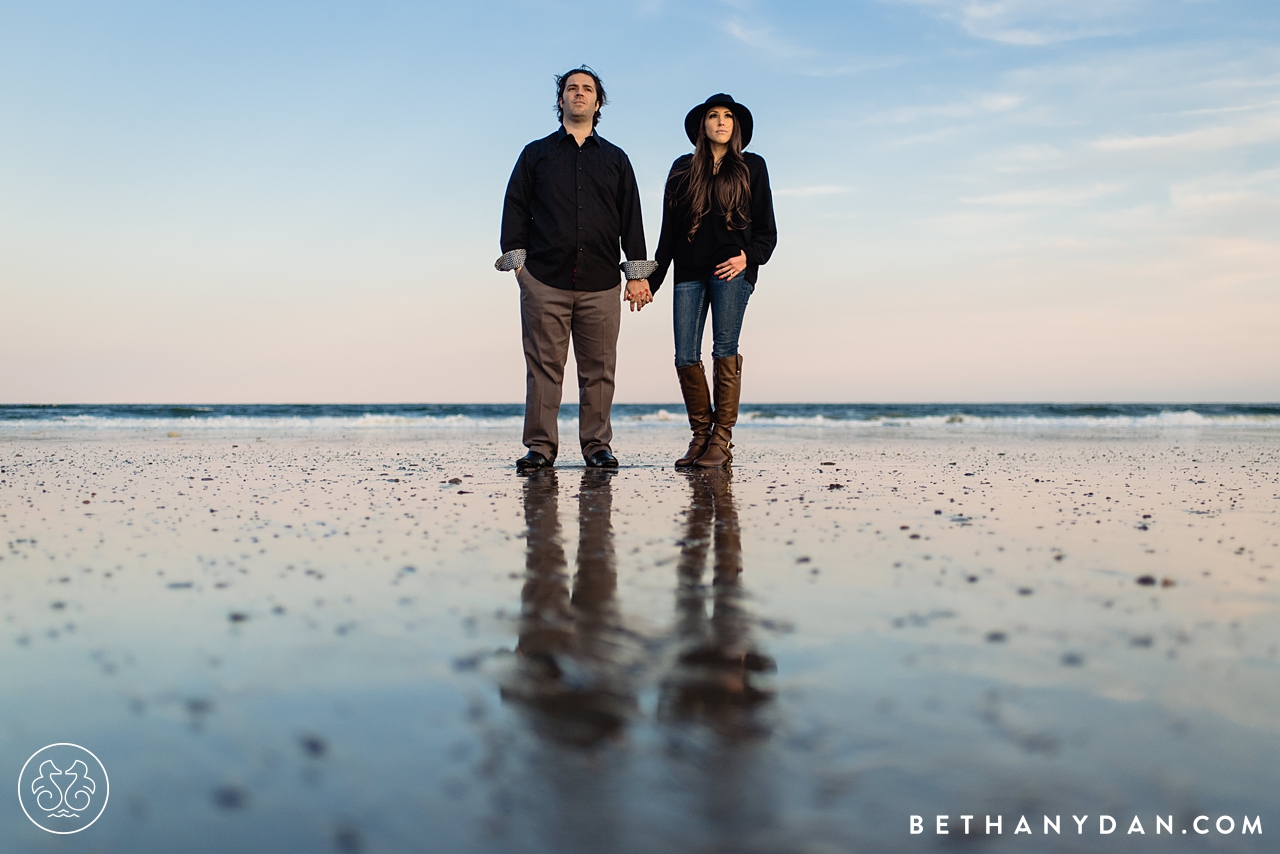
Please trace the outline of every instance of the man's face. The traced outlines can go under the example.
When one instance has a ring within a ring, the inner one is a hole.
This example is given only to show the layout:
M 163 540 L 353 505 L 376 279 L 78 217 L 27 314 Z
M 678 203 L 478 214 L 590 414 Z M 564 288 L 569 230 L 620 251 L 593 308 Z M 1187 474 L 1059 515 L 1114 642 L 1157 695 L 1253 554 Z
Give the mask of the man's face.
M 589 74 L 575 73 L 566 80 L 560 102 L 561 108 L 566 118 L 578 122 L 590 120 L 598 107 L 598 95 L 594 80 Z

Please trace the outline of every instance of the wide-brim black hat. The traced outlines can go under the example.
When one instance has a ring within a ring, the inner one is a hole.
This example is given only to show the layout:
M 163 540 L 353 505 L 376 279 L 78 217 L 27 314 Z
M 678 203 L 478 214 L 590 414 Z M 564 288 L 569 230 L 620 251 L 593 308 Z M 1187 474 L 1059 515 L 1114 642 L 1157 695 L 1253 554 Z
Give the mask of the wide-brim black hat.
M 708 110 L 717 106 L 730 108 L 740 129 L 744 149 L 751 140 L 753 129 L 753 120 L 750 109 L 735 101 L 730 94 L 720 93 L 710 97 L 702 104 L 694 107 L 687 115 L 685 121 L 686 134 L 695 147 L 701 134 L 702 123 Z

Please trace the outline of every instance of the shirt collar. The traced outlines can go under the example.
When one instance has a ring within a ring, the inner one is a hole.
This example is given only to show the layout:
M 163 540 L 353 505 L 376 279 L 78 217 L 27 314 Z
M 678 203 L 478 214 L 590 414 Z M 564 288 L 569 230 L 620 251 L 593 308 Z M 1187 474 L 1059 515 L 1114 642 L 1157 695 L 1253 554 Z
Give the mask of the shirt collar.
M 556 133 L 556 139 L 557 143 L 563 142 L 566 137 L 571 138 L 573 137 L 565 128 L 562 124 Z M 589 143 L 594 143 L 598 148 L 600 138 L 593 127 L 592 133 L 582 142 L 584 146 Z

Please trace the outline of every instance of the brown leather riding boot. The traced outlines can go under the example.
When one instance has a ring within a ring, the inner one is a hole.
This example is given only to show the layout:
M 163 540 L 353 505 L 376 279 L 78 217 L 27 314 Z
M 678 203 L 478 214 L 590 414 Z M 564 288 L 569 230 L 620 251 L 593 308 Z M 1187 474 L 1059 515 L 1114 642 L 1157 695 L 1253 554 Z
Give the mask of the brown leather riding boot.
M 712 403 L 703 365 L 701 361 L 690 365 L 676 369 L 693 436 L 686 454 L 675 462 L 675 467 L 685 467 L 693 465 L 694 461 L 706 450 L 712 428 Z
M 741 375 L 742 355 L 736 355 L 722 359 L 714 359 L 714 400 L 715 406 L 711 436 L 706 451 L 694 462 L 695 466 L 706 468 L 717 468 L 731 465 L 732 429 L 737 421 L 741 386 Z

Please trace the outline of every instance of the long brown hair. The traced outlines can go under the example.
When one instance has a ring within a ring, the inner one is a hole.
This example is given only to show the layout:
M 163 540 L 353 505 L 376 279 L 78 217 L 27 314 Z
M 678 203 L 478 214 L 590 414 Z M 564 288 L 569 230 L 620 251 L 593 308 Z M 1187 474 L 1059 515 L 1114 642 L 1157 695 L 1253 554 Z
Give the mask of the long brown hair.
M 730 230 L 744 229 L 750 222 L 750 175 L 742 154 L 742 139 L 740 125 L 736 116 L 730 140 L 717 173 L 709 140 L 705 133 L 705 113 L 693 156 L 687 165 L 673 174 L 684 182 L 684 194 L 691 206 L 691 221 L 687 239 L 692 240 L 712 206 L 712 198 L 725 213 L 725 225 Z

